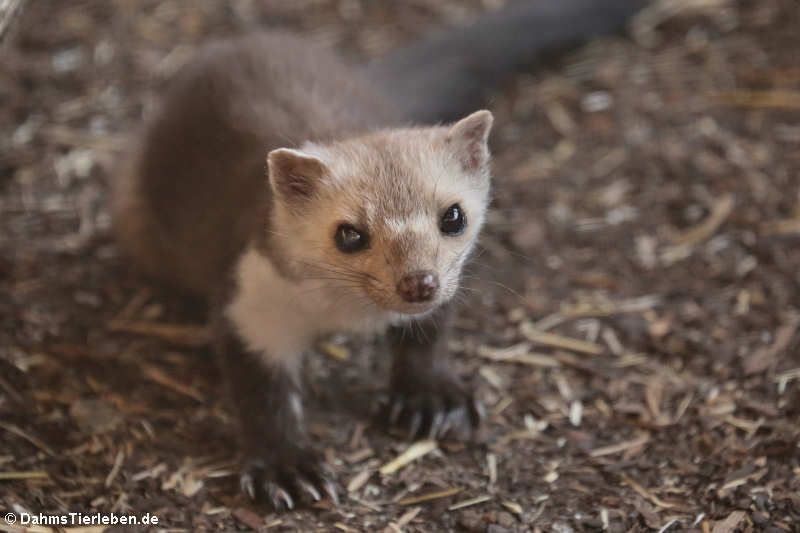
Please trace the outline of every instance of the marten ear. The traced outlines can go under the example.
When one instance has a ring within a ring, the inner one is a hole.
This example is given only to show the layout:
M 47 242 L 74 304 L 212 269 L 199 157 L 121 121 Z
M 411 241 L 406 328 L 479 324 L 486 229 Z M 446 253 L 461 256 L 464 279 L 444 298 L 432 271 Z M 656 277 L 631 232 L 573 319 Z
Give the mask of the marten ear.
M 274 193 L 290 203 L 297 203 L 312 197 L 319 182 L 327 172 L 327 168 L 321 160 L 297 150 L 285 148 L 270 151 L 267 157 L 268 165 L 268 178 Z
M 466 172 L 478 172 L 486 169 L 490 158 L 487 141 L 493 122 L 493 114 L 487 110 L 481 110 L 473 113 L 452 125 L 447 135 L 447 141 L 452 147 Z

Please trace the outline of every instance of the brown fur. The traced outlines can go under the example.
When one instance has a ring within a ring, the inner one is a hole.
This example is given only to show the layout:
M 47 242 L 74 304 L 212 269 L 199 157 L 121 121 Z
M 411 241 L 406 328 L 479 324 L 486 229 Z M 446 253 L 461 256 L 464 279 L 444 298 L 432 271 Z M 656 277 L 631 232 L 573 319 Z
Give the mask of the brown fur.
M 377 129 L 397 124 L 370 86 L 328 53 L 286 34 L 268 34 L 215 44 L 205 49 L 180 75 L 163 101 L 163 108 L 146 127 L 140 147 L 125 164 L 115 192 L 114 221 L 119 238 L 148 274 L 211 299 L 217 354 L 242 422 L 244 461 L 239 483 L 251 497 L 268 499 L 276 507 L 294 507 L 294 499 L 306 494 L 317 500 L 323 491 L 336 501 L 336 489 L 307 439 L 296 372 L 301 357 L 318 335 L 333 331 L 373 331 L 415 316 L 424 322 L 454 296 L 463 264 L 483 223 L 489 192 L 489 155 L 486 142 L 493 118 L 488 111 L 477 112 L 449 127 Z M 421 428 L 433 435 L 460 427 L 470 433 L 480 417 L 471 396 L 440 364 L 418 364 L 445 360 L 446 334 L 432 322 L 425 330 L 438 332 L 419 342 L 403 341 L 395 345 L 394 401 L 406 410 L 393 408 L 415 436 Z M 428 298 L 412 300 L 403 296 L 402 281 L 415 272 L 433 273 L 440 282 Z M 358 225 L 370 245 L 351 251 L 340 249 L 334 236 L 341 224 Z M 443 213 L 456 203 L 468 215 L 462 229 L 444 236 L 440 228 Z
M 252 236 L 263 226 L 270 199 L 264 170 L 267 151 L 280 147 L 290 147 L 307 140 L 326 141 L 394 122 L 388 107 L 360 76 L 330 53 L 288 33 L 269 33 L 213 44 L 203 49 L 195 60 L 181 72 L 164 97 L 161 109 L 146 126 L 141 142 L 119 174 L 113 202 L 114 227 L 120 241 L 148 274 L 195 293 L 209 294 Z
M 269 236 L 269 257 L 284 275 L 297 280 L 322 274 L 316 265 L 359 274 L 359 285 L 379 307 L 410 313 L 415 308 L 400 299 L 395 287 L 407 272 L 429 270 L 437 273 L 442 282 L 440 302 L 451 297 L 458 284 L 463 260 L 471 249 L 483 221 L 489 191 L 488 154 L 485 144 L 492 116 L 486 111 L 475 113 L 452 127 L 397 128 L 381 130 L 325 145 L 303 144 L 302 153 L 324 163 L 315 175 L 313 190 L 305 191 L 305 185 L 290 179 L 291 184 L 304 192 L 287 197 L 280 189 L 284 181 L 270 163 L 270 179 L 278 180 Z M 371 248 L 357 254 L 343 254 L 334 247 L 332 238 L 338 225 L 343 222 L 367 230 L 371 240 Z M 442 213 L 455 202 L 461 205 L 469 221 L 466 231 L 457 237 L 442 237 L 438 225 Z M 464 160 L 473 158 L 481 162 L 465 170 Z M 481 131 L 474 142 L 473 131 Z

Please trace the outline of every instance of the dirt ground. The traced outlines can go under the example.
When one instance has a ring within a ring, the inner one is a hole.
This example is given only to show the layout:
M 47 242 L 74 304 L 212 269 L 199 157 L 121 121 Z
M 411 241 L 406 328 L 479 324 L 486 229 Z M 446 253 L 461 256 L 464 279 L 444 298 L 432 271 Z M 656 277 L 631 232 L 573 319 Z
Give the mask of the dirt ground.
M 600 40 L 510 80 L 494 98 L 495 203 L 471 274 L 452 349 L 463 377 L 473 382 L 489 411 L 483 442 L 471 446 L 445 442 L 395 473 L 378 472 L 409 445 L 381 430 L 372 418 L 385 390 L 386 358 L 382 343 L 337 337 L 307 364 L 314 439 L 326 452 L 346 496 L 338 508 L 324 501 L 315 508 L 279 515 L 249 503 L 236 489 L 234 428 L 207 348 L 205 328 L 136 276 L 110 238 L 107 194 L 117 156 L 168 78 L 200 41 L 266 24 L 293 28 L 363 61 L 438 27 L 461 24 L 503 0 L 383 2 L 351 0 L 254 1 L 42 0 L 31 2 L 0 54 L 0 511 L 152 513 L 163 531 L 457 531 L 497 533 L 531 531 L 800 531 L 800 29 L 800 7 L 795 0 L 659 2 L 624 35 Z

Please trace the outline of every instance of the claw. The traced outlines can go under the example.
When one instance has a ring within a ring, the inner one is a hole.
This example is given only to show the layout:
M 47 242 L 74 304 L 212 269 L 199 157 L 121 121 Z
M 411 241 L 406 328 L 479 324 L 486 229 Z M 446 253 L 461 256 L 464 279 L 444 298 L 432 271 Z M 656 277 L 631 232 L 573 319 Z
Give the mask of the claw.
M 404 404 L 403 400 L 400 399 L 393 402 L 389 416 L 389 423 L 394 426 L 399 418 L 399 417 L 403 410 Z
M 446 423 L 448 432 L 455 431 L 458 437 L 462 437 L 466 434 L 469 434 L 469 430 L 464 431 L 465 422 L 467 419 L 467 412 L 466 408 L 462 406 L 453 410 L 448 413 Z
M 287 491 L 271 483 L 267 483 L 265 487 L 267 492 L 270 496 L 271 501 L 275 509 L 282 509 L 281 500 L 285 507 L 290 510 L 294 509 L 294 501 Z
M 446 413 L 440 428 L 438 437 L 443 438 L 449 433 L 452 428 L 453 422 L 451 418 L 451 413 Z
M 435 413 L 431 422 L 430 428 L 428 433 L 428 437 L 432 439 L 436 439 L 439 435 L 441 426 L 442 426 L 445 419 L 445 415 L 444 411 L 438 410 Z
M 472 402 L 472 408 L 471 412 L 472 416 L 472 422 L 474 427 L 478 427 L 482 421 L 486 418 L 486 411 L 485 407 L 481 401 L 476 398 L 474 398 Z
M 447 374 L 437 374 L 433 376 L 426 372 L 420 380 L 406 379 L 394 384 L 395 389 L 391 392 L 388 412 L 388 424 L 395 427 L 400 426 L 406 431 L 409 439 L 424 437 L 435 439 L 448 438 L 456 440 L 470 440 L 480 425 L 485 416 L 485 409 L 481 403 L 474 398 L 471 392 L 459 382 L 458 378 Z
M 299 487 L 306 491 L 306 492 L 310 494 L 314 501 L 318 501 L 322 498 L 319 492 L 313 484 L 301 478 L 298 482 Z
M 256 495 L 254 481 L 253 476 L 248 473 L 243 473 L 240 478 L 240 486 L 242 491 L 248 495 L 251 500 L 256 500 Z
M 422 424 L 422 415 L 416 411 L 412 416 L 411 420 L 409 424 L 408 440 L 415 438 L 418 434 Z
M 337 492 L 335 486 L 331 481 L 326 479 L 323 483 L 323 488 L 324 490 L 330 498 L 334 505 L 339 506 L 339 500 Z
M 335 490 L 328 480 L 334 477 L 328 466 L 311 448 L 278 449 L 281 453 L 271 456 L 255 456 L 247 460 L 239 480 L 242 491 L 254 500 L 261 500 L 272 505 L 276 511 L 293 510 L 297 505 L 321 501 L 323 497 L 323 490 L 337 502 Z

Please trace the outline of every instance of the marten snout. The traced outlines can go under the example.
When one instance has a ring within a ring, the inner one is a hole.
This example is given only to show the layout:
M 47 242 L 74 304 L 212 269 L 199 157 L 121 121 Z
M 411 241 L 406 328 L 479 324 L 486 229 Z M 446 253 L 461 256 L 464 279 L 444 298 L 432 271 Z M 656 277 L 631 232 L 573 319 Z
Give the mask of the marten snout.
M 418 271 L 407 274 L 401 279 L 397 285 L 397 291 L 404 301 L 411 303 L 425 302 L 433 299 L 439 287 L 439 279 L 437 274 L 431 271 Z

